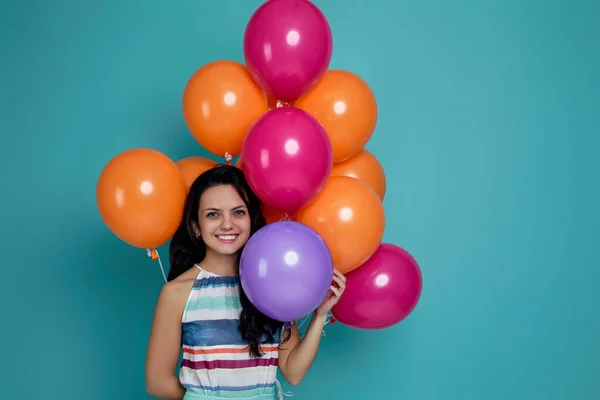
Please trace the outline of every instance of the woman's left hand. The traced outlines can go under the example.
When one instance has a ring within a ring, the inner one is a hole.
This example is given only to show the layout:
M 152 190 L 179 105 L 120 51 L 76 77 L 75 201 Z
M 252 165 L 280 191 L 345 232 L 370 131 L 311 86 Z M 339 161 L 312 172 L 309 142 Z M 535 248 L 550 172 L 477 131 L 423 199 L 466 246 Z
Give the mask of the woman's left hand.
M 346 285 L 346 278 L 339 270 L 334 270 L 333 282 L 327 295 L 316 311 L 317 315 L 326 316 L 331 309 L 336 305 L 343 293 L 345 289 Z

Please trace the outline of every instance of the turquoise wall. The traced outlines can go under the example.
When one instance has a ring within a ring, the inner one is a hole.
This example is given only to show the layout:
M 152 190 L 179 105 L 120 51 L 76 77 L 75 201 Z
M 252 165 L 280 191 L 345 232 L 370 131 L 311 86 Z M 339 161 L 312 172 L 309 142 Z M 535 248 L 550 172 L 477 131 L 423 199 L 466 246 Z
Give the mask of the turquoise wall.
M 598 1 L 496 0 L 357 1 L 319 0 L 334 30 L 334 55 L 331 67 L 351 70 L 367 80 L 379 100 L 380 120 L 368 148 L 382 161 L 388 179 L 386 240 L 404 246 L 418 259 L 424 272 L 424 294 L 415 312 L 402 324 L 385 331 L 361 332 L 335 324 L 328 327 L 318 359 L 292 399 L 531 400 L 588 400 L 600 398 L 600 290 L 600 266 L 597 255 L 600 160 L 595 159 L 600 147 L 600 7 Z M 186 129 L 181 115 L 181 95 L 186 81 L 196 68 L 215 59 L 241 59 L 244 24 L 261 1 L 168 1 L 116 0 L 108 1 L 4 1 L 0 17 L 0 107 L 2 182 L 2 312 L 0 397 L 7 399 L 145 399 L 144 360 L 153 307 L 163 281 L 157 265 L 143 253 L 117 240 L 100 220 L 95 203 L 95 183 L 104 164 L 120 151 L 141 145 L 158 149 L 174 159 L 203 153 Z

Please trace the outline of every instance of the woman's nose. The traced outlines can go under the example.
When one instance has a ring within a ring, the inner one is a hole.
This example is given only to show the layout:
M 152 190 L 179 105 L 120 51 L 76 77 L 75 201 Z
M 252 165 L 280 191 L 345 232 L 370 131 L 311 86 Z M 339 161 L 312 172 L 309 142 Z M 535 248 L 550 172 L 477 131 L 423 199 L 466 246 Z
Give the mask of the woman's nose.
M 232 228 L 231 217 L 229 216 L 224 216 L 222 220 L 221 228 L 224 230 L 228 230 Z

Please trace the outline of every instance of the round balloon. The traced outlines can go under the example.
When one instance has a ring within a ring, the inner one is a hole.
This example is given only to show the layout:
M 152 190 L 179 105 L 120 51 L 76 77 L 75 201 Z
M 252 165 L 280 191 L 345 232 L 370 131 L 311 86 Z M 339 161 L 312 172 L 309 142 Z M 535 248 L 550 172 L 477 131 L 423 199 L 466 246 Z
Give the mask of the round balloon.
M 331 28 L 325 16 L 314 4 L 307 0 L 270 0 L 261 5 L 252 15 L 245 30 L 244 39 L 244 55 L 248 69 L 255 80 L 271 97 L 287 102 L 293 102 L 313 86 L 328 68 L 332 55 L 333 44 Z
M 233 61 L 223 60 L 209 63 L 197 70 L 188 81 L 183 94 L 183 115 L 188 128 L 195 139 L 208 151 L 220 157 L 224 157 L 226 152 L 235 157 L 240 153 L 243 140 L 248 129 L 267 109 L 267 100 L 265 95 L 258 85 L 254 82 L 244 65 Z
M 318 120 L 324 127 L 331 140 L 333 152 L 334 163 L 340 162 L 356 155 L 367 143 L 373 135 L 378 115 L 378 109 L 375 97 L 367 83 L 355 74 L 342 70 L 328 70 L 320 81 L 307 93 L 295 102 L 294 106 L 306 111 Z
M 101 217 L 110 230 L 123 241 L 135 247 L 151 249 L 161 246 L 171 238 L 181 222 L 187 191 L 185 183 L 176 164 L 164 154 L 152 149 L 138 148 L 122 152 L 113 158 L 103 169 L 97 182 L 96 195 L 97 204 Z
M 192 156 L 190 157 L 184 158 L 176 162 L 176 163 L 185 182 L 188 191 L 193 183 L 201 174 L 217 165 L 217 162 L 211 159 L 203 157 L 197 156 Z
M 346 275 L 346 288 L 344 294 L 332 310 L 334 317 L 342 323 L 355 328 L 373 330 L 391 327 L 406 318 L 415 308 L 420 298 L 422 290 L 422 275 L 418 263 L 407 251 L 398 246 L 383 242 L 373 256 L 360 267 Z
M 320 194 L 310 203 L 297 212 L 297 221 L 309 226 L 322 236 L 331 251 L 335 268 L 345 274 L 360 266 L 376 251 L 383 237 L 385 226 L 385 216 L 382 202 L 372 188 L 362 181 L 350 177 L 341 176 L 330 178 L 327 184 Z
M 303 317 L 314 311 L 326 297 L 333 280 L 333 266 L 331 256 L 326 244 L 316 232 L 305 225 L 292 221 L 282 221 L 266 225 L 250 237 L 242 252 L 240 263 L 240 278 L 243 289 L 251 303 L 264 314 L 278 321 L 291 322 Z
M 346 176 L 358 179 L 364 182 L 374 189 L 382 201 L 384 199 L 386 190 L 386 182 L 385 171 L 375 156 L 367 150 L 363 149 L 356 155 L 349 159 L 333 165 L 331 176 Z
M 265 204 L 283 212 L 292 213 L 311 200 L 322 190 L 331 172 L 332 164 L 331 144 L 321 125 L 313 118 L 305 112 L 293 107 L 281 107 L 269 111 L 255 123 L 249 131 L 244 141 L 241 157 L 243 161 L 242 167 L 245 176 L 252 189 Z

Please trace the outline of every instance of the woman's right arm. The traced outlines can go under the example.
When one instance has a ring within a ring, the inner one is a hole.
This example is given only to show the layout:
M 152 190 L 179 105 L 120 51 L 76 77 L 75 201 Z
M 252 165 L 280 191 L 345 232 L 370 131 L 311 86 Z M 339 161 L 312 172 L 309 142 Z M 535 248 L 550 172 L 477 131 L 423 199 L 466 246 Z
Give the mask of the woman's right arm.
M 147 352 L 146 361 L 146 387 L 148 393 L 160 399 L 175 400 L 183 399 L 185 391 L 175 373 L 176 368 L 180 353 L 181 341 L 181 327 L 182 315 L 186 297 L 184 291 L 187 282 L 172 281 L 165 284 L 159 296 L 154 314 Z

